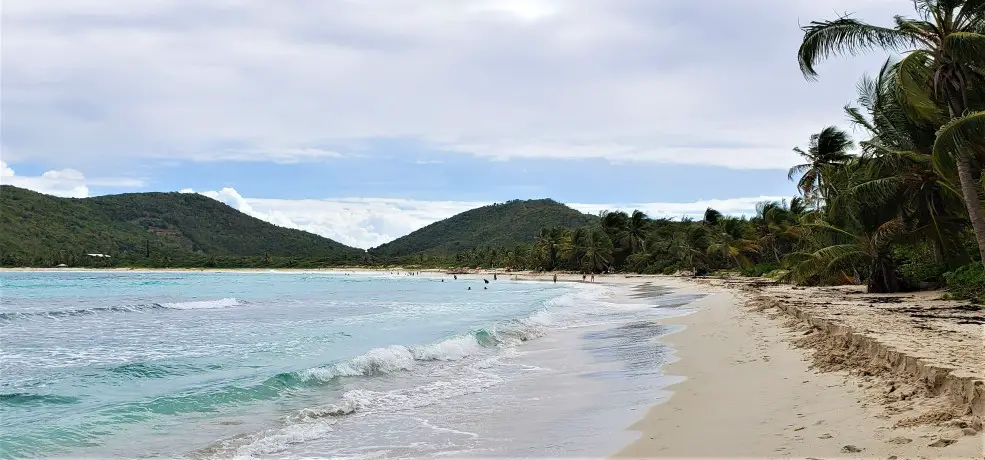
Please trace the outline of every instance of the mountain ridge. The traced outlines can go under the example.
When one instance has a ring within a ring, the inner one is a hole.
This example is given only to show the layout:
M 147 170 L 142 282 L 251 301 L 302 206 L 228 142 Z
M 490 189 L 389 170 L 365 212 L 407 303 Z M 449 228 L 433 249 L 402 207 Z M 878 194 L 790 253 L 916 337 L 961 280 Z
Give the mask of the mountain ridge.
M 479 247 L 510 247 L 520 244 L 533 244 L 540 228 L 560 226 L 574 228 L 592 225 L 598 221 L 598 217 L 580 212 L 552 199 L 512 200 L 472 209 L 433 223 L 392 241 L 368 250 L 373 257 L 392 260 L 419 254 L 452 254 Z
M 84 198 L 60 198 L 8 185 L 0 185 L 0 265 L 40 266 L 58 263 L 76 265 L 89 253 L 103 253 L 117 258 L 107 263 L 118 264 L 120 260 L 149 265 L 207 265 L 223 258 L 261 258 L 267 262 L 279 258 L 304 259 L 309 263 L 340 264 L 366 261 L 366 252 L 309 232 L 277 226 L 248 215 L 214 199 L 197 194 L 173 192 L 132 193 Z

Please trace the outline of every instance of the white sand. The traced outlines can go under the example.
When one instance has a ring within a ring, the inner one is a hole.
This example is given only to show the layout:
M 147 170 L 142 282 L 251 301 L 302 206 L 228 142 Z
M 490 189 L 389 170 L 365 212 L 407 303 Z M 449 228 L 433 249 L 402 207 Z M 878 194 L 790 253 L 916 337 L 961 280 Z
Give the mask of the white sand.
M 687 380 L 671 388 L 674 394 L 667 402 L 654 407 L 632 429 L 642 433 L 639 440 L 619 453 L 616 457 L 815 457 L 914 458 L 983 458 L 982 436 L 964 436 L 948 447 L 928 447 L 942 435 L 938 426 L 892 429 L 895 417 L 887 418 L 878 404 L 866 404 L 873 389 L 864 388 L 862 381 L 842 373 L 819 373 L 809 370 L 804 350 L 791 347 L 788 340 L 799 333 L 791 332 L 778 320 L 740 306 L 732 292 L 706 287 L 715 293 L 695 303 L 701 310 L 690 316 L 669 320 L 673 324 L 685 325 L 686 329 L 665 339 L 677 349 L 679 361 L 666 367 L 665 374 L 686 376 Z M 694 284 L 662 279 L 654 282 L 695 289 Z M 852 453 L 848 445 L 861 450 Z

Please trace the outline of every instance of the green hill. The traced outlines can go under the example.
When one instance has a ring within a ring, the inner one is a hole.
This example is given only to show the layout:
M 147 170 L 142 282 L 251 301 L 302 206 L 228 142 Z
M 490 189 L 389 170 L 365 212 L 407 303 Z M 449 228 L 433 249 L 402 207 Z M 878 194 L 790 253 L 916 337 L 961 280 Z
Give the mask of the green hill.
M 198 194 L 186 193 L 135 193 L 78 199 L 54 197 L 15 187 L 3 185 L 0 189 L 0 263 L 6 266 L 47 266 L 63 263 L 70 265 L 100 264 L 105 265 L 170 266 L 313 266 L 363 262 L 366 258 L 365 252 L 307 232 L 279 227 L 244 214 L 220 202 Z M 87 253 L 109 254 L 111 258 L 92 258 Z
M 434 223 L 393 241 L 370 250 L 370 254 L 377 258 L 393 260 L 416 254 L 452 254 L 479 247 L 511 247 L 522 243 L 529 244 L 533 243 L 541 228 L 560 226 L 576 228 L 593 224 L 599 221 L 597 217 L 585 214 L 550 199 L 521 201 L 517 200 L 482 207 L 464 212 L 447 219 Z

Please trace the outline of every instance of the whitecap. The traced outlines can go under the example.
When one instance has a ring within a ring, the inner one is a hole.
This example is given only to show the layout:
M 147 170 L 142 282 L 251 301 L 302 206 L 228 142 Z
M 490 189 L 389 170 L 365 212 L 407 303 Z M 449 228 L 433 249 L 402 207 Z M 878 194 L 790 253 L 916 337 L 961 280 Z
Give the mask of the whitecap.
M 196 301 L 161 303 L 160 305 L 165 308 L 183 310 L 208 309 L 227 308 L 241 305 L 240 301 L 234 298 L 222 298 L 224 299 L 212 300 Z

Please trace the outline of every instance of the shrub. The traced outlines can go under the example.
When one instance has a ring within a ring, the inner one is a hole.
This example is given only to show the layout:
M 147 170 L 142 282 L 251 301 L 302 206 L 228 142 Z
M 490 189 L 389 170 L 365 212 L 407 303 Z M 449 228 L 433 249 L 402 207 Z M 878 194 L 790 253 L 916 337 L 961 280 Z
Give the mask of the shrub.
M 944 275 L 948 267 L 938 262 L 932 247 L 924 242 L 920 244 L 907 244 L 896 246 L 893 251 L 893 258 L 901 273 L 907 285 L 916 287 L 926 283 L 940 285 L 944 280 Z
M 956 299 L 967 299 L 977 303 L 981 303 L 985 302 L 985 267 L 980 263 L 976 262 L 961 267 L 954 271 L 945 274 L 946 286 L 949 294 L 949 298 Z
M 908 284 L 916 286 L 922 283 L 939 283 L 942 281 L 947 268 L 944 264 L 924 263 L 912 263 L 901 266 L 901 271 Z
M 772 263 L 761 263 L 745 268 L 741 270 L 742 275 L 746 276 L 755 277 L 760 277 L 767 273 L 771 272 L 780 268 L 779 264 L 770 262 Z

